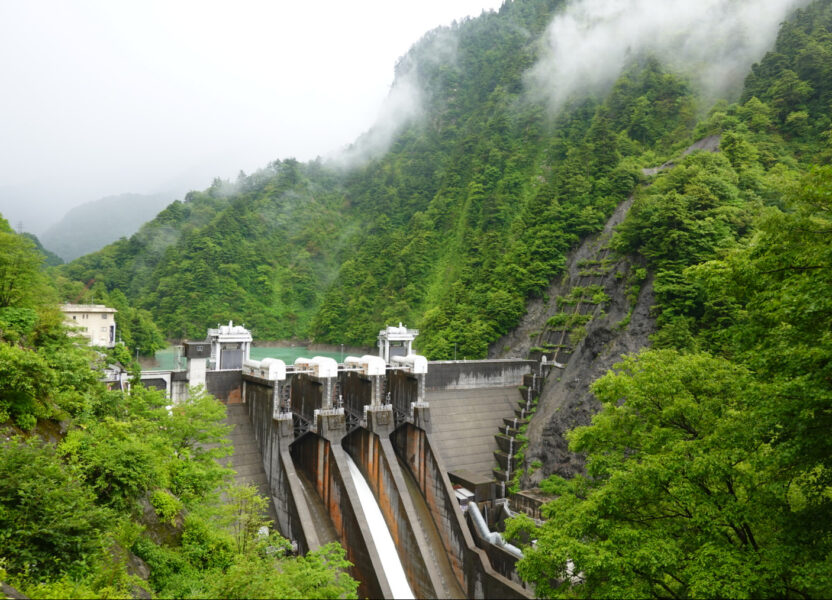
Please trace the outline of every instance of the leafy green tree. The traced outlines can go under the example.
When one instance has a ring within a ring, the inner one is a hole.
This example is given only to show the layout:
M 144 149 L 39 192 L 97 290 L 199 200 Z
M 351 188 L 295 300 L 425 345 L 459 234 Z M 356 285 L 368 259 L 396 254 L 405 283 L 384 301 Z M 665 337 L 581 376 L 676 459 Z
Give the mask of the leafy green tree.
M 7 573 L 13 577 L 24 576 L 31 581 L 45 581 L 67 572 L 81 574 L 92 564 L 99 560 L 107 544 L 113 513 L 96 505 L 94 491 L 77 480 L 70 469 L 59 460 L 52 446 L 34 438 L 27 441 L 12 437 L 0 444 L 0 553 Z
M 70 431 L 59 447 L 59 452 L 89 485 L 95 489 L 102 504 L 127 508 L 147 491 L 159 488 L 168 489 L 187 504 L 207 495 L 217 488 L 229 472 L 215 461 L 229 452 L 226 439 L 228 428 L 224 423 L 225 407 L 211 396 L 195 391 L 187 400 L 167 409 L 167 402 L 162 393 L 135 386 L 124 403 L 110 407 L 83 428 Z
M 587 454 L 588 479 L 580 478 L 559 484 L 561 496 L 546 508 L 548 520 L 537 534 L 537 541 L 517 567 L 522 575 L 537 584 L 537 592 L 545 596 L 618 597 L 691 597 L 826 596 L 832 589 L 832 577 L 822 569 L 830 554 L 829 538 L 797 539 L 789 528 L 795 523 L 788 482 L 780 481 L 768 467 L 765 423 L 757 418 L 757 408 L 772 392 L 744 368 L 705 354 L 682 355 L 668 350 L 646 352 L 626 360 L 592 387 L 604 407 L 589 427 L 577 428 L 570 435 L 572 449 Z
M 0 217 L 0 308 L 13 306 L 22 307 L 31 307 L 38 304 L 44 293 L 48 292 L 43 275 L 39 269 L 44 258 L 38 254 L 32 241 L 23 236 L 16 234 L 11 228 L 6 220 Z
M 345 552 L 340 545 L 333 543 L 303 557 L 291 558 L 279 558 L 274 551 L 275 539 L 260 540 L 252 551 L 238 556 L 228 569 L 210 580 L 207 590 L 209 596 L 215 597 L 241 599 L 248 598 L 309 598 L 342 599 L 357 598 L 357 582 L 349 577 L 346 570 L 350 564 L 345 557 Z

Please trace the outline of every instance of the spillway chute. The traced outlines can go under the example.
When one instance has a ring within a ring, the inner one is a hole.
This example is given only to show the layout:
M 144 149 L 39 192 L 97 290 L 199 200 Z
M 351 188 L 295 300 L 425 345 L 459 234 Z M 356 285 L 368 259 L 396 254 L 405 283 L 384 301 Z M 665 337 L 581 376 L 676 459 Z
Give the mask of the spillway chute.
M 407 579 L 405 572 L 389 530 L 373 493 L 356 463 L 351 457 L 347 454 L 349 469 L 357 491 L 361 505 L 367 520 L 373 542 L 376 546 L 382 565 L 394 598 L 399 599 L 411 599 L 415 598 Z

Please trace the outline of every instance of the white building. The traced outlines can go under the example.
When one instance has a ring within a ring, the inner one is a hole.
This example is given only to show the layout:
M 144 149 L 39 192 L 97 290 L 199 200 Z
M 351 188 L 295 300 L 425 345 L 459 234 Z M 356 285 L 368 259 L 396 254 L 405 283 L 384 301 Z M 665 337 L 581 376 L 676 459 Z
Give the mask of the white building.
M 208 329 L 207 342 L 211 348 L 208 369 L 213 370 L 228 370 L 241 369 L 245 361 L 249 359 L 252 340 L 251 332 L 242 326 L 234 325 L 230 320 L 228 325 L 219 326 L 215 329 Z
M 115 346 L 116 336 L 116 326 L 114 316 L 117 310 L 103 305 L 63 304 L 61 309 L 65 316 L 65 324 L 72 327 L 79 329 L 78 334 L 89 339 L 89 345 L 94 346 L 111 348 Z
M 415 329 L 409 329 L 400 322 L 398 327 L 393 326 L 389 326 L 379 332 L 378 340 L 379 356 L 384 359 L 385 363 L 390 364 L 394 356 L 407 356 L 413 353 L 412 345 L 414 340 L 419 335 L 419 330 Z

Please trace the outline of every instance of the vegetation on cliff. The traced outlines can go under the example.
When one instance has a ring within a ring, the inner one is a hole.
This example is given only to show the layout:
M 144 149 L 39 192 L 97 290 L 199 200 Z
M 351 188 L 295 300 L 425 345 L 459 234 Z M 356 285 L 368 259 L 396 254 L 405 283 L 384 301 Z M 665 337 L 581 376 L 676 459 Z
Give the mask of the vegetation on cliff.
M 57 304 L 58 293 L 40 265 L 42 258 L 30 240 L 13 232 L 0 217 L 0 467 L 0 579 L 32 598 L 129 598 L 152 593 L 161 597 L 355 597 L 357 583 L 343 571 L 347 565 L 343 548 L 334 545 L 300 558 L 287 555 L 288 543 L 275 534 L 264 537 L 258 534 L 266 500 L 258 497 L 254 489 L 229 487 L 231 470 L 220 466 L 216 459 L 229 453 L 224 405 L 196 390 L 188 400 L 170 408 L 164 395 L 135 385 L 130 392 L 108 391 L 100 381 L 103 357 L 68 334 Z M 220 502 L 220 491 L 224 491 L 228 500 Z
M 742 103 L 717 106 L 697 131 L 722 135 L 720 155 L 689 155 L 640 192 L 613 245 L 621 252 L 641 254 L 654 272 L 659 330 L 653 338 L 653 348 L 627 358 L 592 387 L 603 408 L 590 426 L 577 428 L 570 435 L 571 449 L 587 455 L 587 473 L 568 481 L 552 476 L 542 487 L 558 497 L 544 509 L 549 519 L 541 529 L 522 519 L 511 527 L 533 529 L 537 544 L 528 548 L 519 568 L 543 596 L 572 597 L 825 597 L 832 594 L 831 465 L 828 431 L 832 418 L 832 376 L 830 372 L 832 309 L 832 179 L 829 107 L 832 98 L 827 57 L 832 50 L 832 6 L 818 1 L 783 26 L 775 49 L 750 73 Z

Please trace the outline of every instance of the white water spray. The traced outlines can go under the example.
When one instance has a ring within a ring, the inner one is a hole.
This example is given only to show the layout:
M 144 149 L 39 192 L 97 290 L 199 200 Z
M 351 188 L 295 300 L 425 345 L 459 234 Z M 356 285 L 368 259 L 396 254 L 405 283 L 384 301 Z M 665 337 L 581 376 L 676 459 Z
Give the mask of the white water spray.
M 409 585 L 400 559 L 391 535 L 373 493 L 357 465 L 351 457 L 347 455 L 349 470 L 356 487 L 361 505 L 367 519 L 371 537 L 377 548 L 385 575 L 395 599 L 411 599 L 415 597 Z

